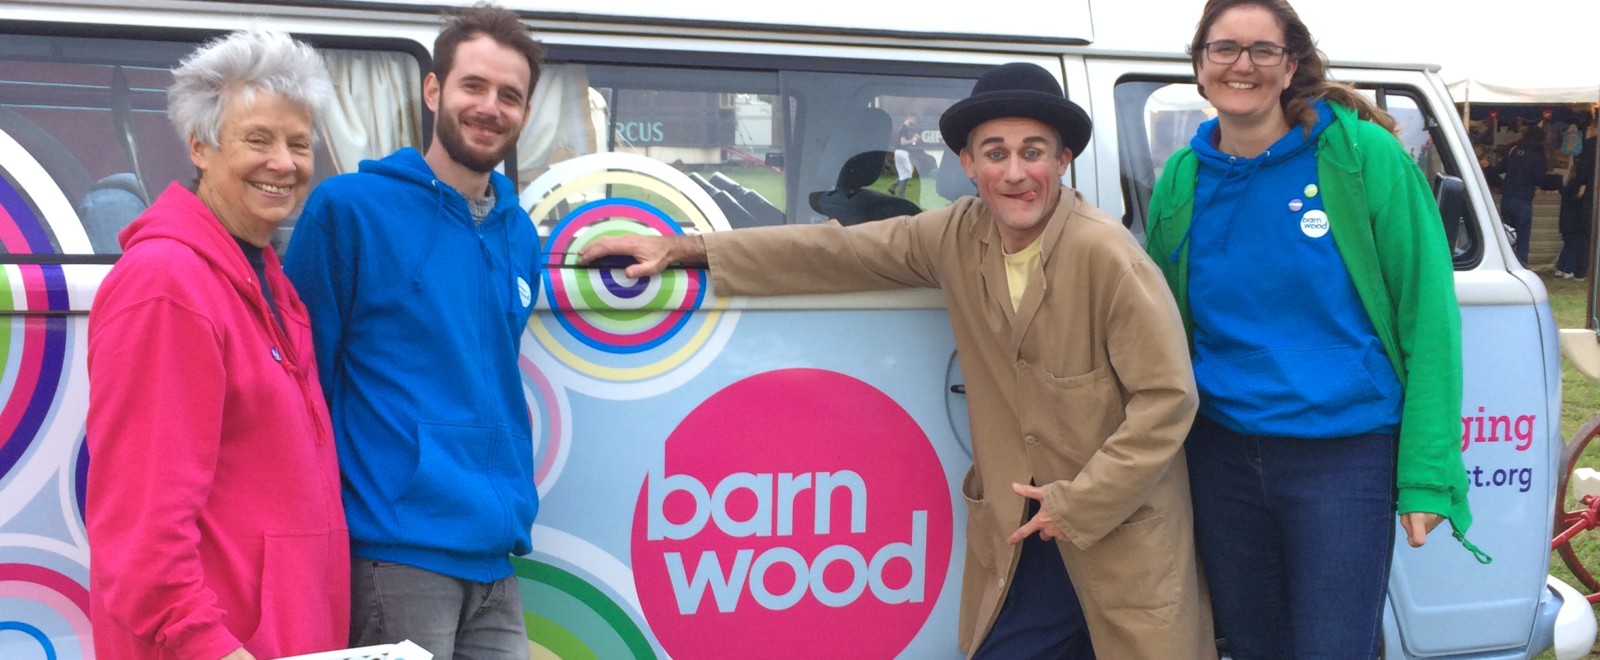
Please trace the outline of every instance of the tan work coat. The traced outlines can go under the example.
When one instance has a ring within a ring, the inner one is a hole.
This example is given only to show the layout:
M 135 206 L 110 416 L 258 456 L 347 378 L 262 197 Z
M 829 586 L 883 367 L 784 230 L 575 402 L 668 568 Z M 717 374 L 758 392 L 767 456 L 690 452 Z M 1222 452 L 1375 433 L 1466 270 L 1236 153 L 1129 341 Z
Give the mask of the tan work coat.
M 1066 188 L 1042 235 L 1041 260 L 1015 312 L 1010 301 L 999 236 L 981 200 L 966 196 L 947 208 L 848 227 L 837 225 L 760 228 L 705 236 L 713 289 L 719 296 L 839 292 L 904 287 L 935 287 L 945 294 L 966 383 L 975 461 L 962 486 L 968 507 L 967 548 L 961 597 L 959 643 L 970 654 L 988 633 L 1003 601 L 1020 553 L 1006 538 L 1024 522 L 1025 501 L 1010 485 L 1033 482 L 1045 490 L 1045 506 L 1070 541 L 1057 544 L 1084 609 L 1097 655 L 1101 658 L 1171 660 L 1216 658 L 1210 616 L 1194 559 L 1191 505 L 1182 445 L 1197 408 L 1197 397 L 1184 332 L 1172 297 L 1158 270 L 1123 226 Z

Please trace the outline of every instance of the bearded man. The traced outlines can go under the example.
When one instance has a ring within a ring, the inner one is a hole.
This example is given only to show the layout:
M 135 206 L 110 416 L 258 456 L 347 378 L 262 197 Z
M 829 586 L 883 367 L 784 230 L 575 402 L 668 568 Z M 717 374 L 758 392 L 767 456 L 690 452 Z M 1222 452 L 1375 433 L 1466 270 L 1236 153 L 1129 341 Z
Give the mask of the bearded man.
M 431 145 L 423 155 L 410 147 L 325 182 L 312 193 L 295 231 L 283 266 L 307 304 L 334 428 L 352 551 L 352 646 L 412 640 L 439 657 L 527 659 L 530 653 L 519 592 L 509 556 L 531 551 L 530 530 L 539 504 L 534 483 L 530 422 L 517 364 L 518 346 L 538 286 L 537 236 L 509 178 L 493 170 L 510 154 L 528 115 L 542 51 L 514 13 L 483 5 L 454 15 L 435 42 L 433 68 L 424 81 L 424 100 L 436 117 Z

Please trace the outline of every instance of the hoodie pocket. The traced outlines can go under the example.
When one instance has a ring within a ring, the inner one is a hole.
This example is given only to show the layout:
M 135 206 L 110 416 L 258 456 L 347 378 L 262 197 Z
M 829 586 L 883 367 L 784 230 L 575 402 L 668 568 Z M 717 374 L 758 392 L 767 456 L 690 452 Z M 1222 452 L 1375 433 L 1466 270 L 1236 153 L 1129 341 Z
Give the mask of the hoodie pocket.
M 1299 423 L 1306 428 L 1308 437 L 1324 437 L 1350 434 L 1340 430 L 1329 430 L 1325 425 L 1358 421 L 1360 426 L 1374 420 L 1352 418 L 1382 418 L 1400 395 L 1399 383 L 1381 350 L 1357 348 L 1328 348 L 1324 349 L 1263 351 L 1228 359 L 1199 361 L 1195 365 L 1195 374 L 1203 392 L 1222 405 L 1222 410 L 1250 414 L 1256 419 L 1280 423 Z
M 507 485 L 511 477 L 510 461 L 506 460 L 499 445 L 503 443 L 494 427 L 425 423 L 419 425 L 416 469 L 405 490 L 395 502 L 401 528 L 418 535 L 418 544 L 469 554 L 506 551 L 512 546 Z
M 245 646 L 264 658 L 324 651 L 342 646 L 347 640 L 349 561 L 342 544 L 337 551 L 327 531 L 267 533 L 264 538 L 258 623 Z

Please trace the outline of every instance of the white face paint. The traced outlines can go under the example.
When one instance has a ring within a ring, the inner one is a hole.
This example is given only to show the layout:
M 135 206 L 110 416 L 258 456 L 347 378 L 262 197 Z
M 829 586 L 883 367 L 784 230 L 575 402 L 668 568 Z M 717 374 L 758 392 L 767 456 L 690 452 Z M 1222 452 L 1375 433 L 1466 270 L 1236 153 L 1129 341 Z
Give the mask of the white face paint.
M 1300 220 L 1301 231 L 1307 236 L 1314 239 L 1319 238 L 1327 234 L 1329 230 L 1328 217 L 1324 211 L 1318 210 L 1313 210 L 1305 213 Z

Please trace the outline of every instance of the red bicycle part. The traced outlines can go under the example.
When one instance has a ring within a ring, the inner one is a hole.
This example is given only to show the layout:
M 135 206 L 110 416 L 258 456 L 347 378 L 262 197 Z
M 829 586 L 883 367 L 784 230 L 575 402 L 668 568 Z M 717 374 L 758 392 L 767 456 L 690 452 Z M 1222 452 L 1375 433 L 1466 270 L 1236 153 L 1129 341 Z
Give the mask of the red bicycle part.
M 1571 539 L 1581 532 L 1600 527 L 1600 497 L 1587 495 L 1577 499 L 1578 508 L 1571 510 L 1566 509 L 1572 487 L 1572 475 L 1583 452 L 1594 438 L 1600 434 L 1600 415 L 1596 415 L 1585 422 L 1565 444 L 1561 461 L 1556 494 L 1557 502 L 1554 524 L 1555 535 L 1552 542 L 1552 549 L 1559 554 L 1574 576 L 1589 593 L 1587 600 L 1591 603 L 1600 603 L 1600 581 L 1589 567 L 1585 565 L 1571 545 Z

